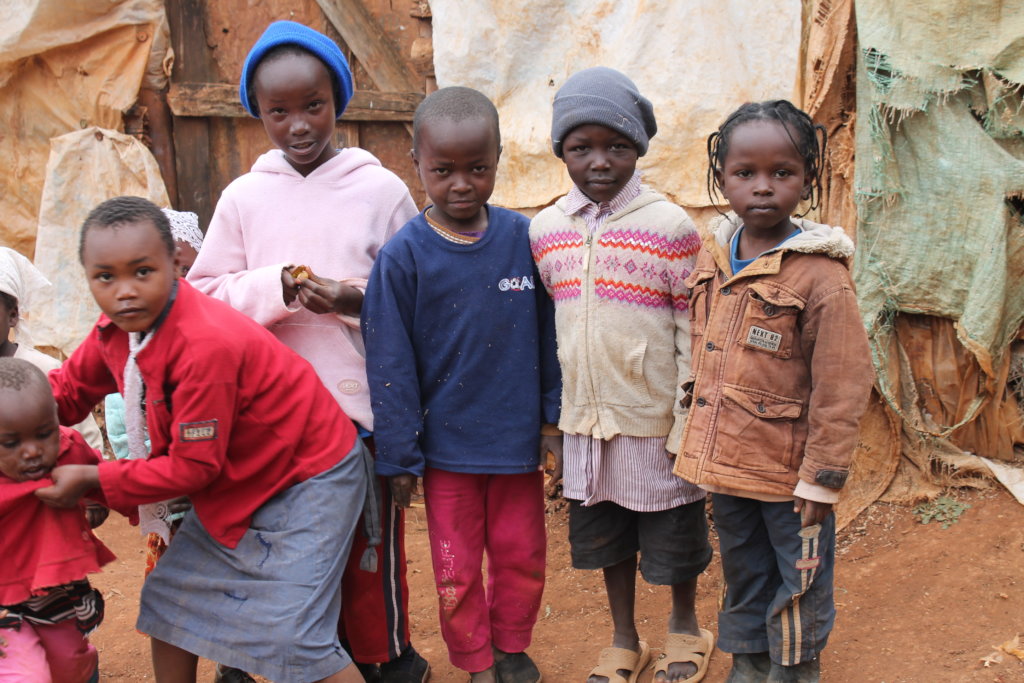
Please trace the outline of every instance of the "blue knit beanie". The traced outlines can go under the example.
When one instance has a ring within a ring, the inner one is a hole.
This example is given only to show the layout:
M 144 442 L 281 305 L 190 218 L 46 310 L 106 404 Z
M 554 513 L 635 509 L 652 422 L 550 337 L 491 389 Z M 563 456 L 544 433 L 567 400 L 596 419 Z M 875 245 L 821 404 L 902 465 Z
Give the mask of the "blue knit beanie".
M 639 157 L 647 152 L 649 140 L 657 133 L 657 127 L 651 102 L 640 94 L 635 84 L 624 74 L 608 67 L 592 67 L 573 74 L 556 93 L 553 104 L 552 145 L 555 156 L 562 158 L 562 144 L 565 137 L 578 126 L 589 124 L 599 124 L 620 132 L 636 145 Z
M 269 51 L 279 46 L 289 44 L 301 47 L 320 59 L 332 74 L 335 87 L 336 116 L 340 118 L 353 94 L 352 74 L 347 61 L 337 44 L 326 36 L 304 25 L 290 21 L 278 21 L 271 24 L 253 46 L 244 62 L 240 84 L 240 93 L 241 103 L 252 116 L 259 118 L 256 104 L 253 80 L 257 67 Z

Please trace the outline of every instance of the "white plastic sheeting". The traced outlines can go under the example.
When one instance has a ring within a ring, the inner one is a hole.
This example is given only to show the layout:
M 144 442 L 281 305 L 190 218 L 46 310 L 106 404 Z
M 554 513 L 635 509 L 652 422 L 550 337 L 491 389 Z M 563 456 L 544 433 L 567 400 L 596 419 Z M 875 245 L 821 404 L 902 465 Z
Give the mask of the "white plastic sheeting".
M 53 284 L 52 296 L 39 303 L 33 313 L 36 324 L 34 332 L 36 345 L 55 347 L 69 355 L 85 337 L 96 321 L 99 311 L 90 293 L 78 256 L 80 227 L 88 213 L 103 200 L 120 195 L 143 196 L 160 206 L 169 206 L 165 187 L 156 161 L 147 147 L 135 138 L 115 131 L 91 127 L 55 138 L 51 142 L 40 208 L 35 264 Z
M 461 85 L 476 88 L 489 96 L 499 109 L 504 149 L 493 203 L 518 208 L 545 206 L 572 187 L 562 163 L 552 154 L 550 143 L 551 103 L 556 91 L 573 72 L 596 65 L 613 67 L 627 74 L 654 104 L 659 131 L 639 165 L 647 182 L 684 206 L 701 207 L 710 204 L 705 188 L 706 138 L 733 109 L 747 101 L 792 97 L 797 78 L 801 39 L 801 4 L 799 0 L 757 3 L 745 0 L 570 0 L 559 2 L 480 0 L 470 3 L 453 0 L 431 0 L 435 71 L 439 86 Z

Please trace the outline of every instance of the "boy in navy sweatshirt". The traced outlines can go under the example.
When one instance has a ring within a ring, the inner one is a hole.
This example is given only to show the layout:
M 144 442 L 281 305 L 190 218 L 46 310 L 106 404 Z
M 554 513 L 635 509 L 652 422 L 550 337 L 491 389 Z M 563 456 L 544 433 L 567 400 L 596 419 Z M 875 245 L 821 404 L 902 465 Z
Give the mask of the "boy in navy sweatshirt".
M 418 477 L 422 477 L 442 630 L 453 665 L 471 673 L 472 681 L 540 681 L 540 672 L 526 653 L 542 597 L 545 569 L 542 452 L 560 449 L 560 437 L 540 437 L 543 423 L 557 423 L 561 388 L 555 345 L 552 302 L 539 282 L 528 240 L 529 220 L 522 215 L 486 204 L 493 190 L 501 148 L 497 109 L 484 95 L 466 87 L 441 88 L 423 101 L 414 116 L 413 163 L 432 203 L 381 249 L 368 285 L 362 315 L 377 450 L 376 473 L 388 477 L 397 505 L 408 506 Z M 486 551 L 489 581 L 485 589 L 481 568 Z

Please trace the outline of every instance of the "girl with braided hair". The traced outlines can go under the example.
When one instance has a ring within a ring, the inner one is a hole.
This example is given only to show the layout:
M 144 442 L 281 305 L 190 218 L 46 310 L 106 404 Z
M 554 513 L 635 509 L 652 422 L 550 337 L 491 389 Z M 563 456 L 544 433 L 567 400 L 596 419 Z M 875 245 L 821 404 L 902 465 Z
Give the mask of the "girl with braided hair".
M 719 619 L 718 647 L 734 656 L 728 683 L 818 681 L 820 655 L 834 622 L 833 581 L 835 522 L 832 509 L 846 480 L 873 377 L 869 350 L 847 265 L 855 247 L 841 228 L 818 224 L 794 214 L 802 203 L 813 210 L 819 198 L 826 137 L 823 128 L 786 100 L 742 105 L 708 140 L 708 187 L 714 204 L 724 198 L 733 210 L 713 225 L 686 285 L 692 288 L 690 307 L 693 363 L 685 399 L 689 411 L 673 471 L 711 493 L 727 590 Z

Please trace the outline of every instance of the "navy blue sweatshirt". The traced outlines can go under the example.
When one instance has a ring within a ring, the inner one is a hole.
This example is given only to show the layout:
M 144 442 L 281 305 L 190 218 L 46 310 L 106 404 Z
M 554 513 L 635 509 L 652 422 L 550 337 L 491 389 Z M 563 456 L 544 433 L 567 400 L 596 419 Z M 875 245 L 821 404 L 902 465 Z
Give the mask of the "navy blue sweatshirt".
M 554 329 L 553 304 L 539 280 L 528 240 L 529 219 L 517 213 L 489 205 L 489 226 L 479 241 L 468 245 L 454 244 L 432 230 L 422 213 L 408 222 L 379 252 L 368 285 L 362 311 L 362 326 L 375 427 L 376 470 L 379 475 L 423 474 L 424 465 L 457 473 L 516 474 L 535 470 L 539 462 L 539 435 L 542 422 L 558 423 L 561 388 Z

